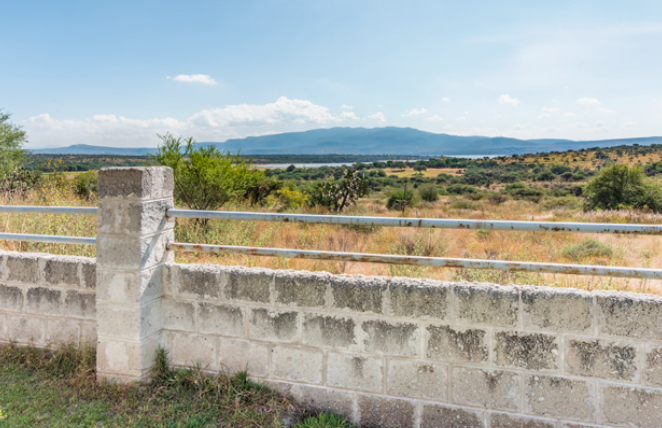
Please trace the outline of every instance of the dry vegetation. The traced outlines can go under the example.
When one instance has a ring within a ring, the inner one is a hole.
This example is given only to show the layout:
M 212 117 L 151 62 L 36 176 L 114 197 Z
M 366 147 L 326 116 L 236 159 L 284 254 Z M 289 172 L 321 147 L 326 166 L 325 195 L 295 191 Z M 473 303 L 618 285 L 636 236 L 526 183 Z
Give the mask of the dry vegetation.
M 542 262 L 575 263 L 655 268 L 662 268 L 660 238 L 652 236 L 480 231 L 352 227 L 282 223 L 225 221 L 212 221 L 205 232 L 191 220 L 177 219 L 176 240 L 182 242 L 376 253 Z M 626 290 L 662 294 L 662 284 L 654 281 L 582 276 L 541 274 L 484 270 L 466 270 L 358 263 L 184 253 L 177 253 L 178 262 L 255 266 L 282 269 L 303 269 L 336 273 L 357 273 L 370 275 L 404 276 L 440 279 L 575 287 L 586 289 L 603 289 Z M 632 210 L 592 212 L 582 212 L 580 197 L 555 198 L 547 196 L 538 204 L 523 200 L 510 200 L 500 203 L 485 197 L 477 200 L 475 195 L 462 196 L 442 196 L 439 201 L 408 209 L 406 215 L 410 217 L 629 223 L 661 224 L 662 215 Z M 76 215 L 0 214 L 0 232 L 31 233 L 79 236 L 95 236 L 95 217 Z M 19 198 L 1 201 L 2 204 L 31 205 L 95 206 L 97 201 L 77 198 L 69 181 L 63 177 L 60 181 L 51 180 L 46 187 L 28 193 Z M 0 241 L 1 249 L 11 250 L 94 256 L 94 247 L 7 241 Z M 376 193 L 344 212 L 348 215 L 397 216 L 396 212 L 385 210 L 386 194 Z M 257 208 L 240 205 L 226 205 L 223 209 L 249 211 Z M 313 208 L 301 208 L 290 212 L 324 213 Z M 592 237 L 604 245 L 587 242 Z

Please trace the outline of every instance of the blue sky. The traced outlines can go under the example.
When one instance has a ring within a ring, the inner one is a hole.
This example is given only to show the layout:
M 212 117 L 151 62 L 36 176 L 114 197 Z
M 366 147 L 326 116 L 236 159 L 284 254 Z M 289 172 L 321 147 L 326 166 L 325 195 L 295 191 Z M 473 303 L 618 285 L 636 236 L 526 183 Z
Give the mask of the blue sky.
M 29 147 L 59 146 L 82 143 L 116 146 L 156 146 L 156 133 L 171 132 L 205 141 L 338 126 L 406 126 L 433 132 L 529 138 L 600 139 L 662 135 L 662 1 L 652 1 L 359 1 L 241 1 L 79 1 L 4 1 L 0 29 L 3 51 L 0 69 L 0 106 L 28 131 Z

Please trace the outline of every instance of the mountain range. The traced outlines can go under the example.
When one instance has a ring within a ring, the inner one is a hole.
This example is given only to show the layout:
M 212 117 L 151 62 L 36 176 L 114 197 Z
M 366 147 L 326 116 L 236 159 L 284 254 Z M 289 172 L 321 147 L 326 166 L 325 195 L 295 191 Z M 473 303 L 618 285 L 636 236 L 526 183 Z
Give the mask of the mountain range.
M 206 146 L 213 145 L 223 151 L 240 152 L 249 155 L 272 154 L 343 154 L 382 155 L 386 154 L 399 155 L 444 155 L 449 156 L 474 155 L 506 155 L 545 152 L 597 147 L 608 147 L 637 144 L 641 145 L 662 144 L 662 137 L 654 137 L 585 141 L 578 141 L 562 139 L 541 139 L 525 140 L 503 137 L 463 136 L 428 132 L 410 128 L 387 127 L 379 128 L 334 128 L 276 134 L 228 140 L 224 142 L 200 142 L 195 144 Z M 33 153 L 50 154 L 121 155 L 142 156 L 156 152 L 154 148 L 129 148 L 96 146 L 79 144 L 66 147 L 38 149 L 32 150 Z

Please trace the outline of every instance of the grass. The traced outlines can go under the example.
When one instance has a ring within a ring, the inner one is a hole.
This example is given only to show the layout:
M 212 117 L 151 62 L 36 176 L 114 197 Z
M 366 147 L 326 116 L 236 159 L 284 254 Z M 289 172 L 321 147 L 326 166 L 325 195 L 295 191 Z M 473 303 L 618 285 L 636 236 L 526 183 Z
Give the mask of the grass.
M 151 383 L 125 385 L 95 382 L 95 350 L 88 347 L 63 346 L 53 351 L 10 345 L 0 346 L 0 427 L 20 428 L 25 427 L 166 427 L 171 428 L 218 427 L 281 427 L 283 417 L 300 421 L 297 427 L 343 428 L 352 426 L 341 416 L 321 414 L 303 419 L 306 414 L 288 400 L 261 384 L 251 381 L 246 372 L 211 375 L 198 368 L 184 369 L 173 369 L 168 366 L 166 351 L 158 350 Z

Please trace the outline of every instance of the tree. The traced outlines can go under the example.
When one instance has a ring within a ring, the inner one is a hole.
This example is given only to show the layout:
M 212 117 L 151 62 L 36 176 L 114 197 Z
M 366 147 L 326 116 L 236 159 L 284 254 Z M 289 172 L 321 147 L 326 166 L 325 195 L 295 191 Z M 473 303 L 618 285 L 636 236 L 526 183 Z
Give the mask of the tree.
M 587 208 L 592 209 L 598 208 L 602 209 L 637 208 L 647 207 L 656 212 L 662 211 L 662 190 L 658 184 L 645 176 L 643 169 L 639 166 L 628 167 L 624 164 L 614 164 L 601 169 L 598 175 L 589 182 L 584 189 Z
M 426 171 L 427 169 L 426 165 L 425 165 L 422 163 L 416 163 L 413 168 L 416 172 L 422 173 L 422 171 Z
M 248 189 L 260 183 L 265 177 L 264 172 L 253 169 L 248 161 L 241 157 L 228 152 L 224 154 L 213 146 L 203 147 L 196 147 L 192 138 L 183 141 L 181 137 L 177 138 L 168 133 L 162 136 L 158 135 L 162 140 L 163 144 L 158 147 L 158 152 L 153 157 L 155 164 L 172 167 L 174 174 L 175 187 L 174 192 L 175 198 L 192 209 L 201 210 L 217 210 L 230 200 L 246 195 Z
M 26 152 L 22 146 L 27 142 L 25 130 L 24 132 L 20 126 L 14 124 L 9 121 L 10 115 L 0 111 L 0 187 L 5 194 L 10 197 L 17 192 L 21 192 L 34 187 L 39 183 L 40 179 L 39 173 L 25 170 L 22 165 L 26 157 Z
M 368 194 L 369 190 L 367 181 L 364 175 L 360 174 L 353 170 L 343 168 L 341 172 L 341 178 L 337 181 L 329 181 L 318 183 L 313 187 L 309 200 L 311 204 L 324 206 L 334 212 L 340 212 L 347 206 L 351 204 L 355 204 L 358 199 Z

